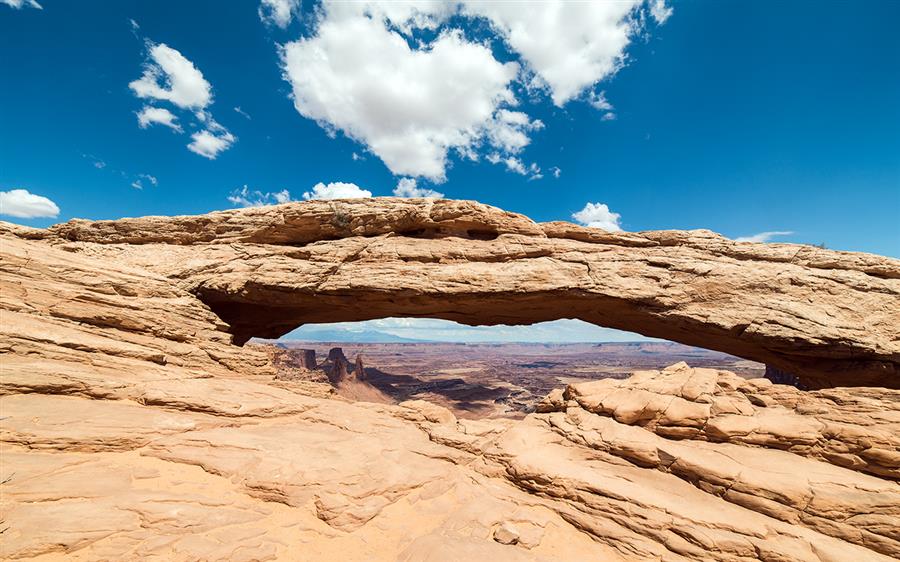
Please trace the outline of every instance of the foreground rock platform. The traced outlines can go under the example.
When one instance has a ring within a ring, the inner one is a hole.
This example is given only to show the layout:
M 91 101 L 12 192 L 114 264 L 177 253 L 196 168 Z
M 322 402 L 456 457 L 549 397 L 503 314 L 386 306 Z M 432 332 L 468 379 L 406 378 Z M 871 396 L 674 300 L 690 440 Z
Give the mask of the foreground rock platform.
M 444 408 L 420 401 L 389 405 L 341 400 L 324 383 L 276 380 L 270 355 L 256 345 L 234 346 L 235 329 L 211 294 L 284 303 L 285 314 L 297 314 L 314 299 L 291 300 L 297 286 L 318 278 L 324 301 L 336 316 L 364 310 L 364 298 L 384 308 L 374 285 L 392 279 L 384 291 L 407 307 L 418 301 L 429 315 L 443 315 L 435 291 L 453 286 L 443 276 L 455 269 L 461 293 L 484 302 L 538 303 L 551 292 L 485 293 L 491 268 L 468 271 L 463 259 L 496 266 L 498 282 L 511 282 L 503 267 L 552 280 L 550 270 L 532 270 L 534 258 L 511 257 L 546 244 L 562 276 L 569 268 L 558 256 L 596 249 L 595 260 L 610 284 L 630 282 L 623 269 L 615 276 L 611 253 L 624 260 L 627 248 L 698 252 L 723 264 L 736 288 L 747 264 L 761 271 L 755 296 L 765 292 L 766 268 L 780 262 L 794 281 L 768 295 L 769 319 L 791 309 L 796 317 L 830 319 L 823 332 L 767 323 L 730 338 L 828 364 L 891 365 L 898 328 L 884 322 L 896 315 L 895 260 L 827 251 L 779 262 L 758 256 L 799 254 L 798 247 L 742 245 L 708 234 L 683 234 L 681 245 L 631 246 L 602 240 L 648 239 L 676 234 L 616 234 L 564 225 L 541 225 L 473 203 L 370 201 L 371 224 L 360 219 L 360 203 L 315 203 L 211 215 L 209 219 L 152 218 L 110 223 L 70 223 L 45 231 L 3 225 L 0 242 L 0 558 L 53 560 L 645 560 L 800 561 L 893 560 L 900 557 L 900 390 L 861 386 L 825 388 L 811 392 L 682 364 L 617 380 L 585 382 L 552 392 L 525 420 L 459 420 Z M 747 310 L 716 312 L 720 306 L 746 301 L 720 277 L 719 300 L 672 301 L 671 314 L 702 328 Z M 378 230 L 379 220 L 407 212 L 418 218 L 426 210 L 443 231 L 411 236 Z M 283 217 L 340 211 L 361 235 L 326 229 L 322 219 L 289 221 Z M 860 385 L 876 376 L 869 369 L 841 374 L 824 368 L 812 380 Z M 838 292 L 801 291 L 803 273 Z M 701 290 L 698 280 L 669 289 L 681 296 Z M 667 317 L 658 306 L 644 303 L 640 318 Z M 557 240 L 544 232 L 555 227 L 571 234 Z M 490 223 L 505 233 L 485 241 Z M 652 284 L 635 281 L 633 297 Z M 343 258 L 354 243 L 359 250 L 354 259 Z M 639 281 L 645 258 L 634 258 Z M 426 284 L 416 292 L 407 276 Z M 244 325 L 263 326 L 262 314 Z

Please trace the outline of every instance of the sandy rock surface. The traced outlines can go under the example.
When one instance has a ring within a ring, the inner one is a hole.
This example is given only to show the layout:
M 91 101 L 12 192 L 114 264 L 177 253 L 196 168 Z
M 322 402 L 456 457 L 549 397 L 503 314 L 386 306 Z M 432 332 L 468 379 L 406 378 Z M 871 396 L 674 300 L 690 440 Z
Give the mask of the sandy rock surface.
M 419 400 L 393 405 L 341 400 L 320 382 L 276 380 L 270 356 L 258 347 L 232 345 L 233 327 L 216 314 L 224 302 L 200 298 L 205 290 L 249 303 L 277 294 L 287 316 L 308 310 L 316 290 L 338 318 L 372 296 L 375 313 L 393 297 L 401 308 L 416 302 L 437 315 L 449 316 L 433 296 L 444 290 L 463 296 L 444 306 L 498 300 L 497 320 L 526 303 L 540 304 L 574 292 L 599 315 L 617 311 L 679 334 L 689 328 L 722 346 L 741 344 L 782 358 L 805 357 L 813 380 L 858 383 L 877 379 L 873 365 L 887 366 L 880 379 L 890 382 L 897 351 L 897 263 L 883 258 L 778 245 L 747 245 L 700 233 L 609 233 L 557 223 L 543 225 L 475 203 L 379 201 L 371 205 L 343 202 L 213 214 L 203 218 L 151 218 L 105 223 L 72 222 L 46 231 L 3 226 L 0 243 L 0 559 L 133 560 L 723 560 L 861 561 L 900 559 L 900 394 L 895 390 L 861 386 L 805 391 L 682 364 L 621 379 L 579 383 L 553 392 L 525 420 L 459 420 L 448 410 Z M 756 317 L 739 334 L 726 325 L 747 315 Z M 859 372 L 838 373 L 839 364 L 860 365 Z M 554 289 L 527 290 L 537 279 Z M 772 275 L 785 280 L 773 294 Z M 483 291 L 505 286 L 505 297 Z
M 900 339 L 895 337 L 900 320 L 900 261 L 879 256 L 827 250 L 805 245 L 734 242 L 709 231 L 610 232 L 563 223 L 538 224 L 523 216 L 471 201 L 377 198 L 367 200 L 315 201 L 180 217 L 149 217 L 103 221 L 74 220 L 43 230 L 6 227 L 22 238 L 39 239 L 72 252 L 129 264 L 172 279 L 178 287 L 199 297 L 223 320 L 239 344 L 252 337 L 277 337 L 305 322 L 337 322 L 396 316 L 427 316 L 474 324 L 520 324 L 560 318 L 574 318 L 719 351 L 761 362 L 795 375 L 808 387 L 853 386 L 900 387 Z

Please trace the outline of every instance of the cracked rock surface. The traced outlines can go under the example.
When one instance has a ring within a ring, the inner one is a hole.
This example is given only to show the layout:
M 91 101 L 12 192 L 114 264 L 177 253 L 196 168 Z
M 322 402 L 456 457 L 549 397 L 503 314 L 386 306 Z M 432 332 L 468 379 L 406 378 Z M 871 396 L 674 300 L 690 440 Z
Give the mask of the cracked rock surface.
M 471 202 L 314 203 L 189 217 L 133 219 L 101 223 L 71 222 L 48 231 L 0 226 L 0 558 L 48 560 L 685 560 L 834 562 L 900 559 L 900 391 L 863 384 L 895 381 L 872 365 L 896 365 L 897 261 L 865 255 L 734 243 L 707 233 L 610 233 L 558 223 L 546 225 Z M 563 294 L 574 293 L 598 315 L 618 311 L 662 329 L 689 328 L 722 345 L 745 345 L 781 357 L 804 357 L 812 380 L 853 385 L 806 392 L 717 370 L 675 365 L 663 370 L 637 372 L 628 379 L 582 382 L 553 392 L 524 420 L 459 420 L 447 409 L 418 400 L 391 405 L 343 401 L 320 382 L 276 380 L 270 356 L 257 346 L 234 346 L 235 327 L 223 312 L 270 299 L 285 308 L 278 321 L 265 309 L 244 324 L 258 327 L 328 308 L 335 319 L 369 305 L 379 315 L 393 298 L 401 312 L 416 302 L 434 315 L 470 314 L 478 302 L 500 322 L 519 309 L 541 317 L 556 300 L 568 315 Z M 757 318 L 738 333 L 723 326 L 747 313 Z M 786 282 L 753 307 L 775 275 Z M 452 296 L 442 304 L 434 296 L 445 289 Z M 837 365 L 859 365 L 843 374 Z

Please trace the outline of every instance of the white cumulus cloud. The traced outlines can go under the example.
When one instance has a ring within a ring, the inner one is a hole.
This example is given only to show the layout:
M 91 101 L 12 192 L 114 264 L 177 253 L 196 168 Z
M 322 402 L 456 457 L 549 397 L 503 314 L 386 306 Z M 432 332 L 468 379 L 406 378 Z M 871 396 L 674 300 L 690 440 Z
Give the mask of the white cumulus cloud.
M 326 184 L 319 182 L 311 190 L 303 193 L 303 200 L 327 200 L 336 199 L 367 198 L 372 197 L 372 193 L 352 183 L 338 182 L 333 182 Z
M 300 10 L 300 0 L 262 0 L 258 9 L 260 19 L 265 23 L 271 25 L 276 25 L 283 29 L 287 27 Z
M 401 178 L 393 192 L 394 196 L 412 198 L 443 198 L 444 194 L 434 190 L 420 187 L 419 187 L 415 178 Z
M 292 201 L 291 195 L 287 189 L 275 192 L 262 192 L 258 190 L 251 190 L 246 184 L 240 188 L 233 190 L 227 198 L 233 205 L 244 207 L 254 207 L 279 204 L 286 203 Z
M 129 86 L 137 97 L 168 101 L 181 108 L 190 109 L 204 109 L 212 100 L 211 85 L 196 67 L 178 51 L 164 44 L 153 44 L 149 50 L 149 59 L 146 64 L 142 77 L 131 82 Z
M 465 40 L 459 31 L 444 32 L 425 49 L 413 49 L 399 33 L 387 27 L 383 21 L 362 13 L 335 17 L 324 17 L 315 36 L 289 43 L 283 47 L 282 56 L 285 75 L 292 85 L 294 104 L 298 112 L 331 131 L 341 131 L 351 138 L 363 143 L 397 175 L 424 176 L 436 181 L 444 180 L 448 151 L 469 149 L 483 138 L 501 104 L 515 102 L 509 86 L 519 72 L 517 64 L 497 62 L 488 47 Z
M 606 204 L 588 202 L 582 210 L 571 215 L 580 224 L 590 227 L 600 228 L 609 231 L 621 231 L 620 221 L 621 215 L 611 211 Z
M 164 44 L 149 43 L 148 56 L 142 77 L 128 84 L 138 98 L 154 100 L 158 102 L 168 102 L 179 109 L 191 112 L 195 120 L 203 129 L 192 134 L 192 141 L 186 146 L 189 150 L 209 159 L 214 159 L 237 140 L 235 136 L 213 119 L 207 108 L 213 101 L 212 88 L 199 69 L 179 51 Z M 178 132 L 183 132 L 176 116 L 169 109 L 147 105 L 137 114 L 140 128 L 146 128 L 155 123 L 167 126 Z
M 193 152 L 209 159 L 215 159 L 221 152 L 226 150 L 232 145 L 235 140 L 235 136 L 226 131 L 219 132 L 215 133 L 209 130 L 203 130 L 191 134 L 192 142 L 187 145 L 188 149 Z
M 735 238 L 735 241 L 744 242 L 752 242 L 761 243 L 768 242 L 777 237 L 794 235 L 794 231 L 767 231 L 748 236 Z
M 369 152 L 379 157 L 395 175 L 425 177 L 437 182 L 444 181 L 449 157 L 453 153 L 474 160 L 496 151 L 502 160 L 516 159 L 543 124 L 520 109 L 514 90 L 519 86 L 529 91 L 547 92 L 557 107 L 582 96 L 625 65 L 627 45 L 652 16 L 659 23 L 671 13 L 664 0 L 624 0 L 616 2 L 510 2 L 409 0 L 325 0 L 315 12 L 311 35 L 281 46 L 283 76 L 291 83 L 293 103 L 300 114 L 317 122 L 332 136 L 339 132 L 365 145 Z M 486 21 L 493 33 L 504 41 L 519 62 L 496 60 L 489 45 L 470 40 L 456 24 L 468 20 Z M 592 93 L 587 101 L 613 108 L 602 96 Z M 418 30 L 430 30 L 426 40 Z
M 168 109 L 151 106 L 144 106 L 137 115 L 140 128 L 144 129 L 153 124 L 160 124 L 168 127 L 178 132 L 182 131 L 181 127 L 177 122 L 177 117 Z
M 13 189 L 9 191 L 0 191 L 0 215 L 5 215 L 20 218 L 52 218 L 57 217 L 60 211 L 59 207 L 49 198 L 31 193 L 24 189 Z
M 486 17 L 514 51 L 519 53 L 530 69 L 549 87 L 554 104 L 560 107 L 589 87 L 612 75 L 622 66 L 624 54 L 632 36 L 639 30 L 639 24 L 632 14 L 642 4 L 642 0 L 622 0 L 614 2 L 601 1 L 587 2 L 531 2 L 526 7 L 516 2 L 466 2 L 464 12 Z

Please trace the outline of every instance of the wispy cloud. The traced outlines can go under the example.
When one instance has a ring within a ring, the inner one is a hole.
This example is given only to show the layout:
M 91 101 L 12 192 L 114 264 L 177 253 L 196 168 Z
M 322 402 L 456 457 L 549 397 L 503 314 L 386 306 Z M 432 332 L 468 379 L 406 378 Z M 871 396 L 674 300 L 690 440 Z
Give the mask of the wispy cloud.
M 401 178 L 393 192 L 394 196 L 412 198 L 443 198 L 444 194 L 434 190 L 417 186 L 417 181 L 413 178 Z
M 292 201 L 290 192 L 286 189 L 276 192 L 263 192 L 259 190 L 251 190 L 246 184 L 240 188 L 233 190 L 227 198 L 233 205 L 243 207 L 256 207 L 286 203 Z
M 289 25 L 293 18 L 299 14 L 300 8 L 300 0 L 262 0 L 258 9 L 259 17 L 264 23 L 277 26 L 284 29 Z
M 773 238 L 793 235 L 794 231 L 767 231 L 748 236 L 735 238 L 734 240 L 740 242 L 750 242 L 763 243 L 771 241 Z

